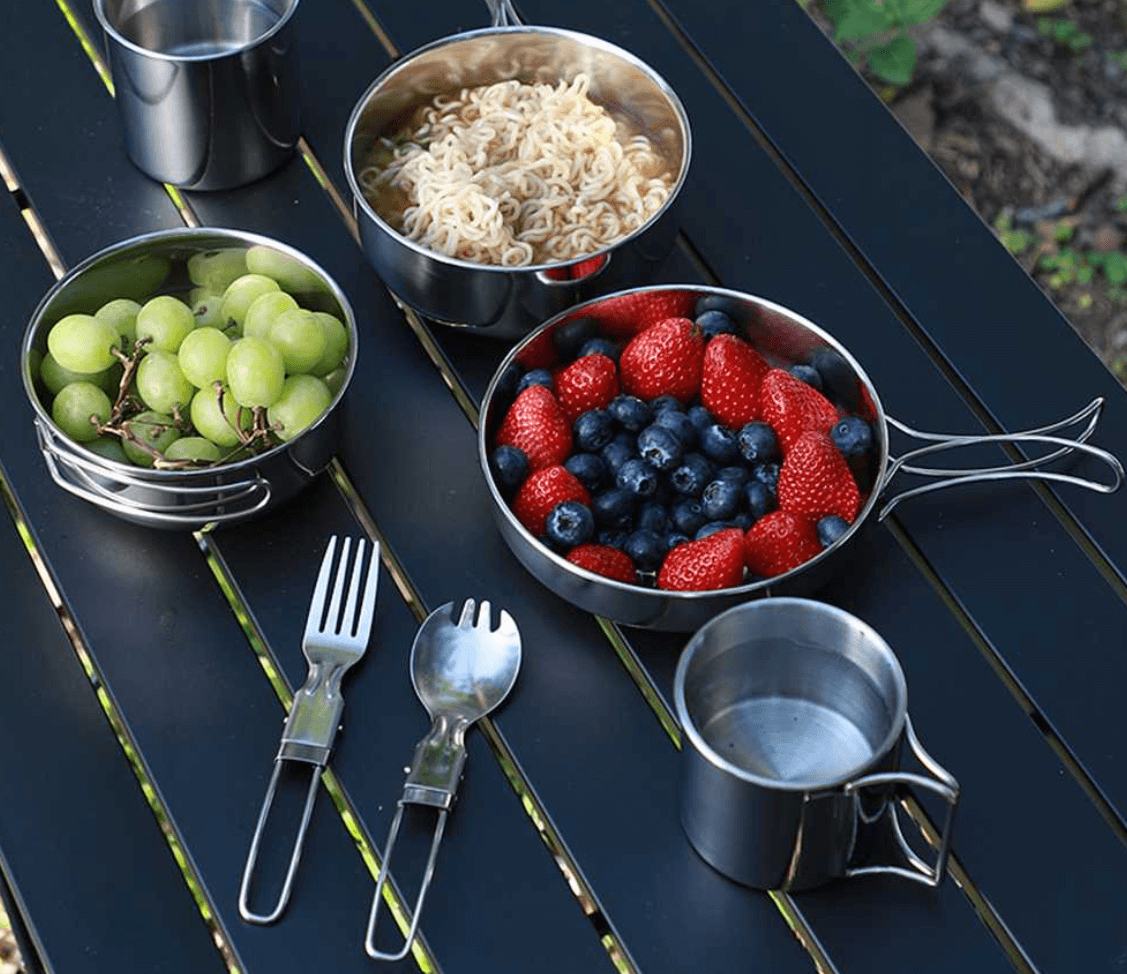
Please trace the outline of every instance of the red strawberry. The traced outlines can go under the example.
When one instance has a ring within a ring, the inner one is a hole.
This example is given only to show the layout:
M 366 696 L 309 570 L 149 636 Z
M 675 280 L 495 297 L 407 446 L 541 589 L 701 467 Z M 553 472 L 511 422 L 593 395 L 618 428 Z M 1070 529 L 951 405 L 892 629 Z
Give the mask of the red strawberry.
M 520 487 L 512 502 L 512 510 L 517 519 L 537 538 L 545 533 L 547 517 L 555 506 L 565 501 L 576 500 L 586 504 L 590 504 L 590 497 L 585 487 L 563 466 L 553 465 L 532 473 Z
M 572 444 L 571 425 L 551 390 L 539 385 L 531 385 L 519 394 L 506 415 L 496 436 L 496 445 L 511 445 L 522 450 L 527 455 L 530 471 L 561 463 L 570 455 Z
M 603 301 L 587 309 L 587 314 L 600 322 L 605 335 L 612 338 L 631 338 L 660 321 L 668 318 L 690 316 L 695 302 L 695 296 L 689 292 L 674 290 L 657 290 L 631 293 Z
M 674 317 L 658 322 L 633 338 L 622 351 L 619 364 L 621 385 L 624 391 L 646 401 L 667 393 L 686 404 L 699 391 L 704 352 L 704 343 L 699 330 L 688 318 Z
M 859 491 L 848 465 L 828 434 L 817 431 L 809 431 L 798 438 L 785 457 L 780 470 L 777 491 L 779 508 L 794 514 L 804 515 L 815 521 L 828 515 L 837 515 L 850 524 L 855 520 L 860 506 Z
M 716 532 L 699 540 L 682 543 L 667 553 L 658 576 L 658 587 L 666 590 L 687 591 L 702 591 L 729 588 L 742 584 L 744 577 L 743 533 L 735 527 Z
M 565 556 L 567 560 L 587 570 L 606 577 L 627 583 L 636 583 L 635 569 L 632 561 L 625 553 L 612 547 L 596 544 L 583 544 L 575 547 Z
M 702 403 L 727 427 L 738 430 L 758 417 L 758 394 L 761 381 L 771 367 L 755 349 L 734 335 L 720 334 L 707 343 L 703 362 L 700 393 Z
M 817 555 L 823 549 L 818 541 L 814 524 L 807 518 L 779 510 L 762 517 L 748 531 L 744 538 L 744 554 L 747 566 L 752 573 L 761 578 L 770 578 L 784 573 Z
M 582 261 L 574 265 L 570 269 L 570 278 L 574 280 L 578 280 L 592 275 L 603 267 L 606 263 L 608 259 L 607 255 L 595 256 Z
M 558 359 L 558 353 L 554 343 L 554 331 L 550 329 L 532 339 L 518 355 L 516 359 L 525 370 L 530 371 L 534 369 L 551 367 Z
M 558 372 L 555 377 L 556 394 L 565 415 L 572 422 L 588 410 L 605 408 L 619 393 L 619 382 L 615 363 L 604 354 L 591 354 L 578 359 Z
M 773 427 L 785 454 L 802 434 L 810 430 L 828 431 L 837 421 L 837 411 L 831 402 L 815 389 L 781 369 L 772 369 L 763 377 L 759 392 L 759 418 Z

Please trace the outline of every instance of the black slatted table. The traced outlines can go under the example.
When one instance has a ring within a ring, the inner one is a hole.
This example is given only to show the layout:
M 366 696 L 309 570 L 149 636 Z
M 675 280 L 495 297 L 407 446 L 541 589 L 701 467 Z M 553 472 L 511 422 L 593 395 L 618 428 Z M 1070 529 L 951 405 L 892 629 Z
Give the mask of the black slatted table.
M 672 675 L 684 637 L 608 626 L 551 595 L 521 569 L 493 528 L 476 459 L 476 408 L 506 345 L 407 320 L 370 270 L 343 211 L 342 131 L 358 94 L 395 56 L 448 33 L 484 25 L 484 11 L 456 0 L 417 5 L 350 0 L 304 0 L 298 15 L 306 157 L 239 191 L 172 197 L 127 162 L 112 99 L 89 54 L 101 45 L 88 0 L 18 0 L 0 31 L 0 147 L 11 175 L 0 213 L 5 356 L 0 357 L 0 475 L 9 516 L 0 527 L 7 632 L 0 745 L 0 891 L 31 972 L 368 970 L 361 937 L 374 884 L 368 850 L 380 848 L 402 783 L 402 766 L 427 723 L 411 689 L 406 659 L 417 621 L 434 606 L 472 594 L 493 597 L 520 621 L 526 662 L 511 700 L 469 740 L 469 768 L 422 925 L 425 953 L 394 966 L 452 971 L 767 970 L 783 972 L 1122 971 L 1127 965 L 1127 771 L 1124 710 L 1127 549 L 1122 497 L 1029 487 L 971 488 L 907 504 L 858 543 L 858 558 L 818 596 L 863 617 L 888 639 L 904 664 L 919 735 L 964 785 L 951 875 L 937 891 L 875 877 L 790 896 L 752 892 L 712 872 L 684 841 L 676 815 L 679 732 L 672 714 Z M 1127 396 L 792 0 L 740 2 L 525 0 L 523 18 L 604 36 L 650 62 L 682 96 L 693 124 L 694 156 L 681 207 L 681 236 L 660 277 L 666 282 L 716 282 L 791 306 L 833 332 L 864 364 L 892 415 L 916 428 L 974 433 L 1035 427 L 1106 396 L 1097 442 L 1127 457 Z M 41 459 L 19 377 L 17 350 L 29 315 L 52 280 L 50 253 L 66 268 L 114 241 L 186 221 L 260 231 L 308 253 L 342 284 L 357 312 L 363 340 L 338 459 L 302 496 L 257 521 L 195 537 L 129 526 L 56 489 Z M 274 928 L 248 927 L 235 909 L 239 878 L 289 695 L 305 675 L 299 637 L 323 542 L 332 533 L 379 536 L 386 555 L 371 651 L 348 680 L 349 717 L 331 764 L 333 789 L 321 789 L 291 909 Z

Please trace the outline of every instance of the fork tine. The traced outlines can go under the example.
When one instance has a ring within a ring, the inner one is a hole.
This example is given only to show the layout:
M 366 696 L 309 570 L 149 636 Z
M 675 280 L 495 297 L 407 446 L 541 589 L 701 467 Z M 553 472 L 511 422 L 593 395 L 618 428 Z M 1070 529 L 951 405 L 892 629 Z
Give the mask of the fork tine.
M 518 630 L 515 621 L 507 611 L 502 609 L 500 613 L 499 625 L 497 631 L 499 635 L 508 636 L 518 635 Z
M 339 631 L 339 614 L 341 601 L 347 570 L 352 541 L 351 537 L 346 536 L 341 547 L 341 554 L 334 580 L 333 589 L 327 616 L 320 631 L 331 633 Z
M 475 599 L 469 598 L 464 602 L 459 620 L 457 624 L 459 628 L 472 628 L 475 609 Z
M 352 567 L 352 571 L 343 614 L 335 631 L 346 636 L 354 635 L 355 612 L 357 596 L 360 588 L 361 573 L 363 568 L 363 558 L 366 545 L 366 541 L 362 538 L 357 541 L 355 556 Z M 347 567 L 346 563 L 343 559 L 337 575 L 343 576 Z M 334 631 L 331 627 L 329 631 Z
M 321 620 L 324 613 L 325 599 L 332 570 L 333 556 L 336 548 L 337 536 L 333 535 L 330 539 L 323 558 L 311 601 L 306 623 L 304 638 L 308 639 L 320 630 Z
M 487 600 L 483 600 L 480 604 L 480 609 L 477 623 L 478 627 L 490 631 L 492 630 L 491 603 Z
M 380 563 L 380 547 L 379 542 L 375 541 L 372 546 L 372 550 L 363 598 L 361 603 L 360 616 L 356 629 L 356 635 L 366 642 L 371 629 L 375 609 Z

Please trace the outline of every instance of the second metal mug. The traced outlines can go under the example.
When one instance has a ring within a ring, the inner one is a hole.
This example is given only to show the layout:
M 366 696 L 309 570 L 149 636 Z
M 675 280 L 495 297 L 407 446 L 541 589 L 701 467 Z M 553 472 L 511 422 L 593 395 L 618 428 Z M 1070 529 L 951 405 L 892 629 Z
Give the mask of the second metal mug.
M 291 19 L 300 0 L 211 0 L 205 3 L 181 3 L 174 0 L 94 0 L 94 9 L 105 35 L 127 153 L 139 168 L 154 179 L 187 189 L 214 190 L 236 187 L 262 177 L 281 165 L 293 152 L 300 133 L 296 56 Z
M 684 730 L 681 822 L 694 848 L 712 866 L 732 879 L 759 889 L 802 890 L 838 878 L 877 872 L 892 873 L 935 887 L 943 880 L 959 784 L 922 749 L 908 720 L 905 677 L 893 652 L 872 628 L 841 609 L 801 598 L 771 598 L 738 605 L 712 620 L 692 637 L 678 663 L 674 688 L 676 710 Z M 913 852 L 900 830 L 895 790 L 906 785 L 937 793 L 948 805 L 935 863 L 929 865 Z M 869 853 L 882 828 L 895 845 L 895 861 L 875 862 Z M 932 777 L 898 770 L 904 742 Z

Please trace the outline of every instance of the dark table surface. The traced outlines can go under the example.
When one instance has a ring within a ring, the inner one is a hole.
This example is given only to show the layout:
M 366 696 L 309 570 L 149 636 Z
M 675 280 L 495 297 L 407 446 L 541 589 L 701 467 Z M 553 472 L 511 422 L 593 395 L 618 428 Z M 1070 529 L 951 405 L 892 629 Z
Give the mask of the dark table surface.
M 350 223 L 342 164 L 343 127 L 358 95 L 391 59 L 443 34 L 484 25 L 484 10 L 462 0 L 419 4 L 305 0 L 299 12 L 304 153 L 270 178 L 233 192 L 172 196 L 126 160 L 112 98 L 91 58 L 102 46 L 87 0 L 10 0 L 0 15 L 0 145 L 11 176 L 0 209 L 5 347 L 0 363 L 0 472 L 10 522 L 0 529 L 5 639 L 0 741 L 0 887 L 31 971 L 370 971 L 362 942 L 378 853 L 401 789 L 403 766 L 428 722 L 410 687 L 406 660 L 417 623 L 433 606 L 472 595 L 500 602 L 519 620 L 526 658 L 507 705 L 470 734 L 468 767 L 423 920 L 421 965 L 443 971 L 733 970 L 894 972 L 1127 970 L 1127 749 L 1123 496 L 1023 484 L 966 487 L 907 503 L 857 544 L 859 556 L 817 596 L 856 614 L 887 638 L 906 670 L 912 717 L 923 742 L 963 785 L 950 877 L 935 891 L 891 878 L 853 879 L 796 895 L 757 893 L 722 878 L 692 852 L 676 819 L 679 730 L 671 708 L 672 675 L 684 636 L 617 628 L 563 603 L 524 572 L 494 530 L 475 454 L 476 405 L 506 345 L 407 322 L 365 261 Z M 684 99 L 693 125 L 694 157 L 682 201 L 682 231 L 662 280 L 718 283 L 781 302 L 821 324 L 858 357 L 893 416 L 916 428 L 971 433 L 1034 428 L 1106 396 L 1097 443 L 1127 457 L 1127 395 L 793 1 L 526 0 L 523 19 L 602 35 L 651 63 Z M 346 435 L 336 462 L 294 501 L 259 520 L 194 537 L 121 522 L 54 487 L 38 450 L 16 354 L 31 311 L 57 274 L 118 239 L 187 222 L 260 231 L 308 253 L 341 284 L 356 310 L 364 348 L 345 405 Z M 333 790 L 321 789 L 289 913 L 272 929 L 243 924 L 235 908 L 239 878 L 290 695 L 305 673 L 299 638 L 322 547 L 331 533 L 379 537 L 386 557 L 371 648 L 347 681 L 348 719 L 331 764 Z M 909 838 L 924 849 L 927 810 L 917 806 Z M 28 227 L 37 220 L 48 241 L 43 250 Z M 1087 460 L 1074 472 L 1101 476 Z

